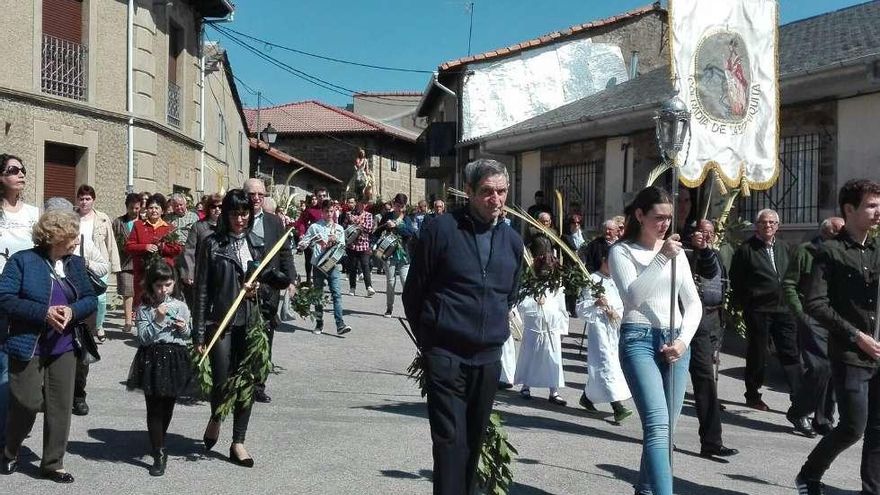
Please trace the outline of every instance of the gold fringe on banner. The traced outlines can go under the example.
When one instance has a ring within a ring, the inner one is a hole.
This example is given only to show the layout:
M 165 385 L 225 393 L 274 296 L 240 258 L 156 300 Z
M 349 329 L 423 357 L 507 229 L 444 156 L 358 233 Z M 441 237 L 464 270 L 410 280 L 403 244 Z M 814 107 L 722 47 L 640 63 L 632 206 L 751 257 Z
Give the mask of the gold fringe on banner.
M 714 173 L 714 183 L 717 188 L 720 195 L 725 197 L 729 192 L 727 187 L 719 173 Z
M 740 191 L 741 195 L 745 197 L 749 197 L 750 195 L 750 187 L 748 179 L 744 176 L 742 178 Z

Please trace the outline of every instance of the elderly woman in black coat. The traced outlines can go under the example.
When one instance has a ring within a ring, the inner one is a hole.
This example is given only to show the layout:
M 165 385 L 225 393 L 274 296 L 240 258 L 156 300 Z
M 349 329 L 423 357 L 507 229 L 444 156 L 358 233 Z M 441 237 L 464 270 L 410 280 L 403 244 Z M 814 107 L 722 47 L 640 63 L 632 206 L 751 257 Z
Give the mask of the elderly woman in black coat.
M 63 461 L 69 433 L 76 363 L 74 326 L 96 311 L 97 299 L 87 274 L 83 258 L 72 255 L 79 242 L 79 219 L 73 212 L 49 211 L 42 216 L 33 229 L 34 248 L 16 253 L 9 259 L 0 278 L 0 310 L 8 315 L 10 329 L 6 347 L 9 355 L 10 399 L 6 428 L 6 446 L 0 457 L 0 474 L 10 474 L 16 470 L 18 451 L 32 428 L 38 411 L 44 411 L 42 473 L 44 477 L 59 483 L 73 483 L 74 477 L 64 469 Z

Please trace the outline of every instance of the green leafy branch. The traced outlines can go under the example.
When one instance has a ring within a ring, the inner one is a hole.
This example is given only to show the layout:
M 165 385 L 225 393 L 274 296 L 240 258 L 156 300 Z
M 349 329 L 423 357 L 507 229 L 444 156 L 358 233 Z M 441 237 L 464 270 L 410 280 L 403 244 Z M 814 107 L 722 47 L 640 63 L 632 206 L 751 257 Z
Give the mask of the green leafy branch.
M 224 384 L 221 393 L 223 399 L 216 412 L 221 420 L 234 410 L 238 406 L 246 408 L 252 405 L 255 385 L 264 382 L 273 367 L 269 357 L 269 344 L 266 323 L 260 311 L 253 309 L 250 314 L 246 331 L 244 355 L 234 372 Z M 195 373 L 198 386 L 203 395 L 209 396 L 214 386 L 211 371 L 211 359 L 202 359 L 193 349 L 193 362 L 195 366 Z
M 144 261 L 144 266 L 147 267 L 155 263 L 164 259 L 161 254 L 161 246 L 165 244 L 181 244 L 180 234 L 175 227 L 155 242 L 155 244 L 160 247 L 156 252 L 147 252 Z
M 322 305 L 328 303 L 328 299 L 325 295 L 322 289 L 303 283 L 297 287 L 297 292 L 290 302 L 295 312 L 303 318 L 313 317 L 312 308 L 317 305 Z
M 200 355 L 194 346 L 190 346 L 191 362 L 195 365 L 194 373 L 197 386 L 203 397 L 209 397 L 213 388 L 213 379 L 211 369 L 210 359 L 208 358 L 202 361 Z
M 509 441 L 507 433 L 504 429 L 501 414 L 494 410 L 490 416 L 490 420 L 487 427 L 486 436 L 480 454 L 479 465 L 477 471 L 479 485 L 488 495 L 506 495 L 509 491 L 513 484 L 513 473 L 511 467 L 514 455 L 519 453 Z
M 604 295 L 604 287 L 600 284 L 595 282 L 574 264 L 557 265 L 537 271 L 530 267 L 523 270 L 519 289 L 517 296 L 517 303 L 529 298 L 538 298 L 550 292 L 556 292 L 560 287 L 564 289 L 566 294 L 579 295 L 583 289 L 588 288 L 594 298 L 598 299 Z

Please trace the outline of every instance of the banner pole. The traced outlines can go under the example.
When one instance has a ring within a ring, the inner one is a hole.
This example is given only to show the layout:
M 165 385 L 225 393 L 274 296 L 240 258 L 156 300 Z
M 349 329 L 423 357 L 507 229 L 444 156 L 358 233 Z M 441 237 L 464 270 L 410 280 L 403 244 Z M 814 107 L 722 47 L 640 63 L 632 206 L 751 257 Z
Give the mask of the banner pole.
M 668 416 L 668 441 L 668 453 L 671 473 L 674 481 L 674 418 L 675 376 L 674 370 L 675 363 L 668 363 L 668 380 L 669 386 L 666 393 Z M 676 326 L 675 311 L 677 304 L 676 284 L 677 274 L 677 255 L 671 259 L 670 315 L 669 331 L 667 335 L 667 346 L 672 346 L 675 339 L 675 330 Z M 672 163 L 672 192 L 672 211 L 670 229 L 670 236 L 676 233 L 679 190 L 679 169 L 674 157 Z

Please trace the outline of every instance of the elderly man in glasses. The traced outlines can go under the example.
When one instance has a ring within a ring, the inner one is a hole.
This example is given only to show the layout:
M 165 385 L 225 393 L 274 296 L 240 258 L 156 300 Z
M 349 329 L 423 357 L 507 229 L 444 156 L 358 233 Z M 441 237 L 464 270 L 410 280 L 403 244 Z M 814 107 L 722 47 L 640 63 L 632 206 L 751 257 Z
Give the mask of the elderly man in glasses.
M 253 260 L 258 263 L 286 233 L 282 220 L 277 215 L 263 211 L 263 202 L 267 194 L 264 182 L 260 179 L 252 178 L 245 181 L 243 188 L 253 205 L 253 219 L 248 232 L 249 243 L 255 255 Z M 280 302 L 280 294 L 279 287 L 287 286 L 291 296 L 296 292 L 294 282 L 297 277 L 289 242 L 284 242 L 278 254 L 266 266 L 265 273 L 273 274 L 273 278 L 277 283 L 261 284 L 259 297 L 262 314 L 267 324 L 267 331 L 270 347 L 270 355 L 274 332 L 279 323 L 277 313 Z M 254 399 L 258 402 L 269 403 L 272 399 L 265 393 L 265 383 L 255 386 Z
M 779 217 L 775 210 L 765 209 L 757 213 L 755 234 L 740 246 L 734 254 L 730 270 L 730 279 L 734 305 L 743 309 L 747 332 L 747 347 L 745 381 L 746 388 L 745 397 L 747 406 L 764 411 L 770 410 L 761 398 L 760 389 L 763 384 L 768 352 L 768 339 L 772 337 L 790 389 L 790 396 L 794 397 L 800 385 L 803 373 L 799 355 L 796 321 L 786 304 L 782 284 L 790 259 L 789 247 L 778 239 Z M 808 422 L 793 422 L 796 429 L 804 435 L 812 436 L 813 432 Z

